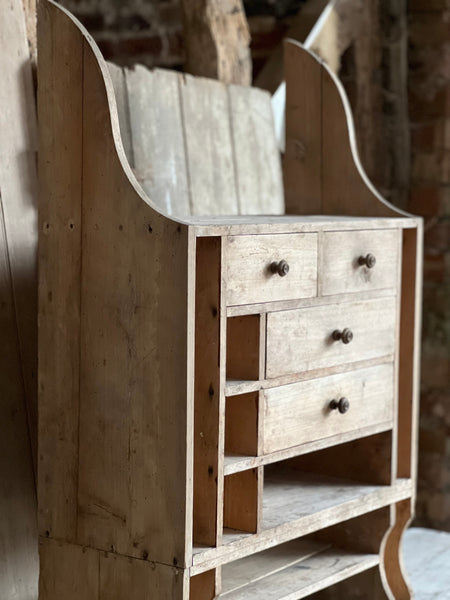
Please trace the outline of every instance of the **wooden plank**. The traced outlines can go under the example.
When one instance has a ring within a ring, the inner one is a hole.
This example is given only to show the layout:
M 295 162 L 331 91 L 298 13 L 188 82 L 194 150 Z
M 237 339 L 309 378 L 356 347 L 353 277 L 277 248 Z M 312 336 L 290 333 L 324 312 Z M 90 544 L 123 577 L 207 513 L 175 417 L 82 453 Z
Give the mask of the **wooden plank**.
M 230 600 L 259 600 L 263 598 L 267 600 L 298 600 L 322 589 L 329 587 L 338 582 L 377 565 L 379 560 L 378 555 L 374 554 L 365 554 L 348 552 L 336 549 L 331 549 L 297 562 L 273 574 L 255 581 L 240 589 L 218 596 Z
M 227 334 L 226 375 L 227 379 L 239 379 L 258 380 L 260 375 L 260 315 L 250 315 L 243 317 L 233 317 L 227 319 Z
M 237 214 L 239 210 L 230 123 L 227 88 L 221 82 L 185 75 L 181 81 L 180 88 L 184 134 L 187 160 L 191 210 L 192 215 L 206 215 Z
M 284 199 L 280 155 L 276 141 L 270 95 L 261 89 L 232 85 L 228 88 L 233 146 L 235 159 L 239 209 L 239 214 L 284 214 Z
M 131 133 L 130 110 L 126 78 L 125 69 L 112 63 L 108 62 L 107 65 L 114 89 L 116 103 L 119 121 L 122 145 L 130 166 L 134 169 L 134 157 L 133 142 Z
M 227 564 L 223 566 L 222 571 L 223 582 L 222 591 L 223 595 L 243 587 L 291 566 L 327 549 L 328 545 L 309 540 L 298 539 L 275 547 L 256 554 Z
M 212 600 L 215 598 L 217 586 L 216 585 L 216 570 L 212 570 L 195 576 L 190 579 L 190 593 L 189 597 L 193 600 Z
M 99 554 L 96 550 L 44 538 L 40 538 L 39 545 L 40 567 L 39 600 L 100 600 L 99 582 Z
M 263 472 L 258 469 L 253 469 L 238 473 L 225 477 L 224 490 L 224 514 L 223 525 L 227 528 L 256 533 L 259 528 L 260 523 L 258 517 L 260 516 L 258 511 L 259 497 L 258 492 L 260 488 L 258 481 Z
M 125 69 L 125 75 L 128 98 L 133 154 L 133 166 L 136 177 L 156 207 L 165 214 L 178 216 L 186 216 L 190 214 L 188 181 L 186 169 L 185 146 L 181 119 L 179 89 L 179 75 L 175 72 L 160 70 L 151 71 L 137 64 L 134 69 Z
M 237 305 L 317 296 L 317 234 L 298 234 L 289 235 L 228 236 L 227 241 L 227 305 Z M 287 262 L 289 269 L 288 273 L 280 276 L 278 272 L 272 270 L 272 265 L 277 265 L 282 261 Z
M 194 440 L 194 527 L 193 537 L 196 543 L 215 545 L 221 533 L 217 531 L 217 517 L 222 508 L 218 492 L 219 468 L 219 454 L 218 445 L 221 402 L 220 404 L 221 387 L 220 376 L 221 348 L 219 342 L 222 332 L 220 311 L 221 279 L 221 238 L 198 238 L 197 244 L 196 280 L 195 391 Z
M 257 391 L 252 393 L 240 396 L 234 396 L 226 399 L 225 428 L 225 452 L 228 454 L 237 454 L 258 455 L 258 433 L 259 395 Z
M 267 329 L 267 352 L 266 377 L 270 378 L 292 373 L 301 373 L 313 369 L 324 368 L 356 361 L 385 356 L 393 353 L 395 346 L 395 327 L 396 307 L 395 296 L 382 299 L 314 307 L 290 311 L 284 311 L 268 314 Z M 333 331 L 342 331 L 348 328 L 353 334 L 352 342 L 346 344 L 333 338 Z
M 1 425 L 0 446 L 0 479 L 1 483 L 0 504 L 0 596 L 6 600 L 14 600 L 18 598 L 37 598 L 38 566 L 37 546 L 36 499 L 30 441 L 28 436 L 27 419 L 21 368 L 18 335 L 15 319 L 11 277 L 4 226 L 0 213 L 0 327 L 1 334 L 0 355 L 0 421 Z
M 264 391 L 263 426 L 264 453 L 269 453 L 330 436 L 354 430 L 359 430 L 367 426 L 393 421 L 394 371 L 392 364 L 378 366 L 346 373 L 269 389 Z M 330 410 L 331 399 L 337 400 L 344 397 L 350 402 L 347 414 L 340 414 L 338 410 Z
M 82 316 L 81 337 L 81 394 L 79 441 L 80 445 L 78 501 L 79 509 L 77 535 L 80 543 L 108 550 L 112 547 L 119 553 L 183 567 L 188 563 L 192 531 L 192 501 L 191 492 L 192 454 L 194 331 L 194 296 L 195 251 L 194 240 L 186 226 L 167 220 L 154 211 L 134 187 L 122 149 L 115 141 L 119 135 L 117 114 L 110 113 L 109 100 L 112 90 L 106 67 L 94 46 L 85 40 L 83 66 L 83 201 L 86 208 L 83 212 L 83 267 L 81 273 Z
M 77 522 L 78 450 L 80 327 L 81 212 L 82 184 L 82 68 L 83 44 L 82 35 L 65 16 L 50 3 L 40 2 L 39 82 L 40 188 L 39 297 L 39 475 L 38 488 L 39 510 L 39 526 L 41 534 L 71 541 L 75 541 Z
M 99 553 L 99 581 L 100 591 L 99 600 L 116 600 L 120 599 L 135 600 L 152 600 L 162 598 L 169 598 L 175 600 L 182 600 L 187 597 L 188 577 L 188 571 L 171 566 L 107 553 Z
M 21 366 L 32 454 L 36 471 L 37 441 L 37 240 L 38 236 L 37 221 L 37 197 L 38 187 L 36 166 L 37 154 L 37 130 L 35 96 L 23 6 L 20 0 L 9 1 L 1 0 L 0 7 L 2 16 L 0 26 L 0 71 L 2 78 L 0 89 L 0 186 L 2 214 L 0 218 L 5 231 L 14 307 L 14 317 L 19 338 L 19 358 Z
M 280 495 L 276 493 L 270 494 L 272 507 L 270 522 L 280 522 L 276 527 L 267 529 L 264 525 L 262 531 L 256 535 L 228 530 L 224 530 L 223 545 L 218 549 L 203 549 L 194 553 L 191 574 L 196 574 L 210 569 L 224 562 L 230 562 L 284 542 L 319 531 L 321 529 L 370 512 L 407 498 L 411 496 L 412 489 L 411 480 L 397 480 L 395 484 L 388 486 L 359 486 L 353 482 L 344 482 L 344 480 L 337 480 L 327 488 L 326 477 L 322 480 L 324 488 L 317 489 L 319 478 L 310 478 L 311 486 L 308 499 L 305 499 L 303 513 L 298 505 L 299 498 L 303 498 L 308 489 L 306 485 L 309 477 L 306 473 L 302 478 L 304 487 L 294 484 L 288 486 L 290 501 L 286 511 L 279 503 Z M 315 507 L 315 502 L 320 499 L 322 490 L 326 493 L 319 505 Z M 345 494 L 340 497 L 345 489 Z
M 322 111 L 321 64 L 299 45 L 288 41 L 285 46 L 286 102 L 286 143 L 283 164 L 286 210 L 287 214 L 318 214 L 323 212 L 322 201 Z

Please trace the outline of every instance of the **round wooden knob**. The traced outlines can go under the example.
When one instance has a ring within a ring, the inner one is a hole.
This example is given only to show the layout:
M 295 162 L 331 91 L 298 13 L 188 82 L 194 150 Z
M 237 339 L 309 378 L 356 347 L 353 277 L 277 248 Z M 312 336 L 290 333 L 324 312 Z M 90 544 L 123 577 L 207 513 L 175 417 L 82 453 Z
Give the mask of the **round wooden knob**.
M 334 340 L 338 341 L 340 340 L 345 344 L 347 344 L 351 342 L 353 338 L 353 334 L 351 330 L 349 328 L 345 328 L 345 329 L 341 331 L 337 330 L 334 331 L 332 335 Z
M 365 256 L 360 256 L 358 260 L 359 264 L 360 265 L 364 265 L 368 268 L 370 269 L 374 267 L 376 263 L 376 257 L 372 254 L 369 253 Z
M 344 414 L 349 410 L 350 406 L 350 404 L 347 398 L 343 397 L 338 400 L 334 399 L 330 402 L 329 406 L 331 410 L 336 410 L 336 409 L 340 412 L 338 413 Z
M 270 267 L 272 273 L 276 273 L 281 277 L 282 277 L 286 276 L 289 272 L 289 264 L 284 259 L 278 262 L 273 262 Z

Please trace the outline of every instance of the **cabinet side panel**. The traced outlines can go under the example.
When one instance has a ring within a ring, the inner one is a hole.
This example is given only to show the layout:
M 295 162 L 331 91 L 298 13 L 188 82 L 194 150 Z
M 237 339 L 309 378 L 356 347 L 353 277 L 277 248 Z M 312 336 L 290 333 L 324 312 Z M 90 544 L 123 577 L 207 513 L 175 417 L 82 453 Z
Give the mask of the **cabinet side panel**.
M 41 533 L 48 532 L 50 536 L 73 541 L 76 535 L 78 455 L 80 288 L 82 147 L 82 63 L 83 45 L 81 33 L 52 4 L 41 2 L 39 16 L 39 126 L 40 146 L 39 177 L 40 181 L 39 232 L 39 453 L 38 470 L 39 525 Z
M 100 600 L 99 591 L 99 556 L 97 551 L 79 546 L 43 538 L 39 542 L 40 569 L 39 600 Z
M 80 420 L 79 443 L 78 543 L 181 567 L 185 566 L 189 532 L 187 509 L 188 468 L 187 433 L 189 394 L 188 348 L 190 344 L 188 329 L 189 232 L 187 227 L 163 218 L 140 198 L 124 172 L 115 147 L 105 86 L 111 91 L 111 82 L 103 78 L 97 58 L 85 41 L 84 61 L 83 188 L 82 290 Z

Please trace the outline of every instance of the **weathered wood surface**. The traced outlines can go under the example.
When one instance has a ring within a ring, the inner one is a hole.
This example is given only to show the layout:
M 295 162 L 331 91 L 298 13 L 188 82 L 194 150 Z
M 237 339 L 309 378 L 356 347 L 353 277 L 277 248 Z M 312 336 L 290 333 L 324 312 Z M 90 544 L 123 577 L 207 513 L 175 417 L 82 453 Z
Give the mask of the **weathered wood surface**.
M 264 391 L 263 430 L 263 441 L 264 453 L 269 453 L 352 430 L 358 430 L 362 433 L 365 426 L 386 423 L 392 423 L 394 390 L 393 365 L 383 365 L 365 369 L 270 389 Z M 338 400 L 343 397 L 347 398 L 350 404 L 348 412 L 342 415 L 338 410 L 330 410 L 329 405 L 332 399 Z
M 99 63 L 99 52 L 65 12 L 52 2 L 41 2 L 40 102 L 42 213 L 40 303 L 41 326 L 40 423 L 41 438 L 39 492 L 41 533 L 67 540 L 128 555 L 183 566 L 189 559 L 192 525 L 191 521 L 192 491 L 188 483 L 193 465 L 190 450 L 193 415 L 193 282 L 187 278 L 195 272 L 193 249 L 187 226 L 162 218 L 138 191 L 121 146 L 117 114 L 108 112 L 114 95 L 105 63 Z M 72 124 L 65 128 L 63 150 L 55 138 L 64 122 Z
M 286 126 L 285 191 L 287 212 L 291 214 L 336 214 L 386 216 L 395 216 L 403 213 L 387 202 L 371 184 L 359 159 L 353 119 L 349 103 L 341 83 L 329 67 L 295 41 L 288 41 L 285 48 L 286 90 Z M 300 126 L 298 120 L 298 107 L 308 114 L 317 114 L 321 125 L 320 136 L 310 143 L 310 129 L 305 125 Z M 307 82 L 312 86 L 306 97 L 297 75 L 299 65 L 316 75 Z
M 294 235 L 231 236 L 226 239 L 227 263 L 227 305 L 251 304 L 257 302 L 279 301 L 294 298 L 305 298 L 317 296 L 317 266 L 318 238 L 317 234 L 298 234 Z M 282 276 L 271 270 L 272 263 L 278 263 L 283 260 L 288 263 L 289 271 L 286 275 Z
M 158 597 L 182 600 L 184 590 L 187 586 L 186 574 L 181 570 L 173 567 L 106 553 L 93 549 L 42 538 L 40 543 L 41 575 L 40 579 L 39 600 L 121 600 L 125 598 L 132 600 L 151 600 Z
M 238 85 L 226 86 L 218 81 L 162 70 L 151 71 L 141 66 L 124 70 L 112 64 L 109 67 L 113 80 L 125 153 L 137 179 L 156 207 L 165 214 L 188 219 L 193 215 L 283 214 L 284 205 L 280 157 L 276 144 L 270 96 L 262 90 Z
M 9 1 L 1 0 L 0 5 L 0 71 L 2 79 L 0 89 L 0 409 L 0 598 L 7 600 L 23 599 L 34 600 L 37 596 L 38 561 L 37 546 L 36 495 L 33 463 L 36 457 L 37 427 L 37 208 L 36 152 L 37 147 L 35 101 L 23 6 L 20 0 Z
M 192 74 L 213 78 L 223 82 L 250 85 L 252 77 L 252 62 L 250 50 L 250 34 L 242 0 L 182 0 L 181 4 L 184 17 L 186 48 L 187 52 L 186 71 Z
M 395 347 L 396 297 L 390 296 L 382 299 L 306 308 L 299 310 L 269 313 L 267 327 L 267 354 L 266 377 L 273 377 L 333 366 L 385 356 L 392 355 Z M 333 331 L 350 329 L 354 337 L 350 343 L 344 344 L 341 340 L 335 341 L 332 337 Z
M 225 600 L 259 600 L 263 597 L 268 600 L 299 600 L 311 594 L 377 565 L 379 560 L 377 554 L 359 554 L 336 549 L 331 549 L 323 552 L 296 562 L 275 573 L 252 582 L 241 588 L 219 596 Z M 299 578 L 299 570 L 303 575 Z

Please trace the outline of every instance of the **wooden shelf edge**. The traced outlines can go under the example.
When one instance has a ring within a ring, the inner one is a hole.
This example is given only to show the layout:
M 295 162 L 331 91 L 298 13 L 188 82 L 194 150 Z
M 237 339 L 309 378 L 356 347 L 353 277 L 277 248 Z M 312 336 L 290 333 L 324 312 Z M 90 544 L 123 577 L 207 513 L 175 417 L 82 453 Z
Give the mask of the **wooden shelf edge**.
M 392 420 L 386 422 L 366 427 L 360 430 L 356 430 L 324 438 L 261 456 L 224 455 L 224 474 L 225 476 L 284 460 L 292 458 L 339 444 L 348 442 L 391 430 L 393 426 Z
M 277 600 L 298 600 L 359 573 L 379 565 L 379 555 L 355 553 L 328 546 L 321 546 L 314 542 L 296 540 L 263 552 L 259 555 L 247 557 L 222 568 L 222 584 L 225 589 L 217 598 L 227 600 L 257 600 L 265 594 Z M 237 585 L 227 590 L 228 581 L 234 581 Z M 297 558 L 295 560 L 295 549 L 300 546 Z M 284 552 L 286 565 L 281 564 Z M 268 574 L 262 573 L 265 566 Z
M 319 530 L 392 504 L 411 497 L 413 490 L 413 484 L 411 479 L 398 479 L 395 483 L 389 486 L 379 486 L 374 490 L 355 499 L 344 503 L 338 507 L 334 506 L 321 511 L 310 514 L 291 522 L 285 523 L 274 528 L 264 530 L 258 534 L 249 534 L 243 533 L 239 538 L 227 543 L 227 534 L 224 535 L 222 546 L 215 548 L 205 548 L 193 547 L 193 562 L 190 572 L 191 576 L 198 574 L 219 566 L 302 536 L 306 536 Z

